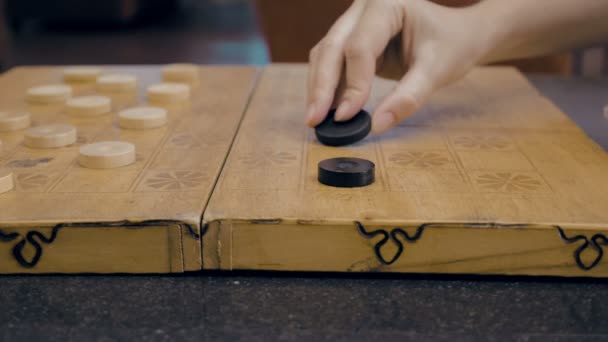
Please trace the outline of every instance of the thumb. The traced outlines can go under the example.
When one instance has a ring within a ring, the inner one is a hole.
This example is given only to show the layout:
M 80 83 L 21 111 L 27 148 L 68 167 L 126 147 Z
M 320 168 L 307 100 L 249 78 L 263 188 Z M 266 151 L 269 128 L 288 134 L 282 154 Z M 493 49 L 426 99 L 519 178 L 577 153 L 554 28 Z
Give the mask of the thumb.
M 401 80 L 395 88 L 389 95 L 385 97 L 377 107 L 372 118 L 372 131 L 377 134 L 385 132 L 410 116 L 415 113 L 431 94 L 434 91 L 436 82 L 431 72 L 421 64 L 414 64 Z

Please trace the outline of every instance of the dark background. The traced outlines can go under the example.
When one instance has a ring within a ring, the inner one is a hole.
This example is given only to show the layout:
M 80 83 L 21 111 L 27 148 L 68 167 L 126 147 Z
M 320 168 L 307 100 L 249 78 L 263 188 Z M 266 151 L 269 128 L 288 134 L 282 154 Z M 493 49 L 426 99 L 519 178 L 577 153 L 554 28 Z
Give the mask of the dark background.
M 14 276 L 0 278 L 0 304 L 0 340 L 101 340 L 221 340 L 267 341 L 278 340 L 341 341 L 380 340 L 446 341 L 608 341 L 608 283 L 596 281 L 578 281 L 561 279 L 436 277 L 426 276 L 348 276 L 332 274 L 206 274 L 174 276 Z
M 161 64 L 173 62 L 192 62 L 204 64 L 264 64 L 270 61 L 287 62 L 305 62 L 310 48 L 321 38 L 338 15 L 342 13 L 352 0 L 98 0 L 0 0 L 0 66 L 5 69 L 15 65 L 58 64 Z M 572 75 L 599 76 L 608 74 L 608 55 L 605 44 L 543 58 L 512 62 L 525 71 Z M 454 6 L 474 3 L 480 0 L 431 0 L 442 4 Z
M 161 64 L 175 62 L 195 62 L 201 64 L 263 64 L 268 62 L 268 53 L 256 21 L 253 1 L 183 0 L 102 0 L 97 1 L 67 0 L 13 0 L 8 2 L 5 19 L 8 45 L 4 65 L 8 67 L 16 65 L 49 64 Z M 134 3 L 137 10 L 132 12 L 123 9 L 124 4 Z

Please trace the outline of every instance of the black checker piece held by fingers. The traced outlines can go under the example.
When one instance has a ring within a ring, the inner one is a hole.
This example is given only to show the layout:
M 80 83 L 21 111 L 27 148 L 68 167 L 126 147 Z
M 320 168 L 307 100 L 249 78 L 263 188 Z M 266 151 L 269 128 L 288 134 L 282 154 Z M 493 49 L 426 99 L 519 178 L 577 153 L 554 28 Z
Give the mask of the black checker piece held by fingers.
M 332 108 L 329 112 L 325 120 L 315 127 L 315 132 L 318 140 L 325 145 L 334 146 L 341 146 L 351 144 L 359 141 L 365 138 L 371 130 L 371 118 L 368 112 L 363 109 L 350 120 L 342 122 L 336 122 L 334 119 L 336 110 Z
M 318 179 L 320 183 L 330 186 L 346 188 L 361 187 L 369 185 L 373 183 L 375 179 L 375 167 L 374 163 L 368 160 L 357 158 L 340 157 L 323 160 L 318 164 Z

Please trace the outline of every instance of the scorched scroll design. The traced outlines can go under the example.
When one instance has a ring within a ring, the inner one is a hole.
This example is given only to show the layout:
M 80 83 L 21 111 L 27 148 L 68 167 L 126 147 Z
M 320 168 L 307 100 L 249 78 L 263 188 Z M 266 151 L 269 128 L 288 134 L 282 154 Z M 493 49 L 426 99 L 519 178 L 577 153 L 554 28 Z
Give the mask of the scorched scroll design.
M 360 222 L 354 222 L 358 230 L 365 238 L 370 239 L 378 236 L 382 236 L 382 238 L 379 242 L 375 244 L 374 249 L 376 256 L 381 263 L 385 265 L 390 265 L 397 261 L 403 252 L 405 247 L 398 237 L 400 235 L 408 242 L 412 243 L 417 241 L 422 235 L 426 226 L 425 224 L 419 226 L 414 234 L 410 236 L 406 231 L 398 227 L 389 231 L 382 229 L 368 232 Z M 382 249 L 390 240 L 397 246 L 397 252 L 392 257 L 387 259 L 383 256 Z
M 371 231 L 367 231 L 361 222 L 356 221 L 355 225 L 359 233 L 367 239 L 371 239 L 377 237 L 382 237 L 374 246 L 374 251 L 377 258 L 383 265 L 391 265 L 399 259 L 405 249 L 404 244 L 399 238 L 400 235 L 406 242 L 413 243 L 420 239 L 425 229 L 432 225 L 433 227 L 446 226 L 454 226 L 449 224 L 432 224 L 428 223 L 418 226 L 414 234 L 410 235 L 402 228 L 397 227 L 390 230 L 380 229 Z M 608 236 L 598 233 L 590 237 L 585 236 L 580 234 L 572 237 L 567 236 L 564 230 L 559 226 L 551 226 L 557 230 L 561 239 L 568 244 L 580 243 L 573 254 L 577 267 L 584 271 L 589 271 L 593 269 L 602 261 L 604 254 L 603 247 L 608 247 Z M 520 229 L 528 226 L 516 225 L 502 225 L 489 223 L 491 224 L 460 224 L 464 227 L 473 228 L 516 228 Z M 397 247 L 397 251 L 389 258 L 384 257 L 382 250 L 390 241 Z M 583 260 L 583 253 L 592 253 L 593 257 L 587 260 Z
M 59 231 L 63 226 L 58 225 L 54 227 L 53 226 L 50 237 L 46 237 L 45 235 L 37 231 L 30 231 L 24 236 L 18 233 L 4 233 L 4 231 L 0 230 L 0 242 L 4 242 L 6 243 L 14 241 L 20 238 L 19 242 L 15 244 L 12 250 L 12 254 L 16 261 L 24 268 L 33 268 L 37 265 L 41 258 L 43 253 L 43 244 L 46 245 L 53 243 L 56 239 Z M 27 260 L 23 252 L 28 243 L 34 250 L 34 256 L 29 260 Z
M 577 266 L 581 269 L 585 271 L 591 270 L 597 266 L 603 258 L 604 252 L 602 246 L 608 246 L 608 237 L 602 234 L 594 234 L 591 238 L 581 235 L 577 235 L 569 238 L 561 227 L 556 227 L 562 240 L 569 244 L 580 242 L 584 242 L 574 251 L 574 256 Z M 591 262 L 585 262 L 582 257 L 582 253 L 588 250 L 595 252 L 595 256 Z

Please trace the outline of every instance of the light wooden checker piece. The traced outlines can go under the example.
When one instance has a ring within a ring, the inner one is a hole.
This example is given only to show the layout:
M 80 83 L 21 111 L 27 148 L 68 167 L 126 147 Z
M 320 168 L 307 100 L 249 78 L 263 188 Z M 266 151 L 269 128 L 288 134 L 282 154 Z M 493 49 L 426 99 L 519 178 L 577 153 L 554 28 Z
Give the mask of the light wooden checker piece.
M 119 92 L 131 92 L 136 90 L 138 84 L 137 77 L 134 75 L 126 73 L 113 73 L 99 76 L 96 82 L 96 86 L 98 91 L 103 92 L 108 92 L 112 93 Z
M 143 106 L 145 107 L 133 107 L 119 112 L 119 124 L 121 128 L 130 129 L 148 129 L 162 127 L 167 123 L 167 110 L 163 108 L 157 107 Z
M 51 125 L 46 125 L 31 127 L 26 130 L 24 134 L 24 144 L 29 147 L 43 149 L 64 147 L 73 144 L 77 141 L 77 129 L 75 126 L 68 124 L 49 124 Z
M 190 86 L 180 83 L 163 82 L 149 86 L 147 89 L 147 94 L 149 102 L 153 104 L 161 104 L 159 105 L 168 104 L 182 103 L 189 100 L 191 91 Z
M 519 72 L 509 68 L 478 68 L 461 81 L 439 91 L 419 112 L 383 136 L 340 148 L 325 146 L 317 141 L 312 130 L 301 124 L 305 104 L 307 68 L 293 65 L 271 65 L 264 70 L 238 132 L 204 216 L 208 229 L 203 242 L 203 264 L 206 269 L 241 270 L 503 274 L 608 277 L 608 260 L 602 257 L 608 249 L 608 181 L 608 158 L 603 150 L 551 103 L 541 96 Z M 377 164 L 376 181 L 369 186 L 352 189 L 339 189 L 320 184 L 317 179 L 319 161 L 337 157 L 365 158 Z M 373 109 L 396 83 L 377 79 L 369 106 Z
M 90 96 L 86 96 L 76 97 L 67 100 L 66 105 L 66 110 L 69 115 L 84 117 L 90 117 L 102 115 L 106 114 L 110 112 L 112 108 L 112 102 L 110 98 L 105 96 L 95 95 Z
M 170 64 L 164 67 L 162 71 L 162 77 L 165 82 L 178 83 L 183 83 L 187 84 L 191 87 L 196 87 L 200 85 L 200 80 L 201 76 L 200 67 L 197 65 L 185 63 L 177 63 L 175 64 Z
M 22 111 L 9 111 L 11 112 L 3 111 L 5 112 L 0 111 L 0 132 L 5 132 L 21 130 L 29 127 L 31 123 L 31 116 L 29 113 Z
M 0 273 L 165 273 L 201 270 L 201 221 L 203 213 L 253 88 L 258 70 L 251 67 L 204 67 L 200 69 L 208 81 L 193 91 L 192 108 L 202 108 L 211 104 L 216 111 L 195 111 L 185 108 L 172 124 L 155 129 L 126 129 L 119 126 L 119 115 L 113 121 L 110 115 L 84 120 L 68 117 L 65 111 L 55 114 L 32 113 L 35 123 L 57 123 L 64 117 L 78 128 L 79 143 L 110 141 L 125 141 L 136 146 L 136 162 L 127 166 L 104 169 L 92 169 L 81 165 L 80 147 L 45 149 L 23 147 L 24 131 L 0 132 L 4 147 L 0 154 L 0 165 L 14 170 L 15 190 L 0 197 L 0 233 L 2 237 L 16 234 L 15 239 L 0 239 L 0 254 L 8 256 L 0 259 Z M 33 84 L 44 84 L 60 76 L 64 67 L 24 67 L 7 72 L 0 80 L 0 89 L 10 90 L 0 92 L 0 103 L 8 103 L 23 93 Z M 160 79 L 161 66 L 118 66 L 112 71 L 134 76 L 144 89 Z M 130 101 L 120 104 L 122 94 L 111 93 L 114 108 L 126 108 L 144 103 L 143 95 L 136 104 Z M 34 245 L 28 239 L 28 234 L 42 234 L 34 236 Z M 150 122 L 143 120 L 145 127 Z M 100 250 L 104 253 L 91 253 Z
M 26 96 L 26 100 L 31 103 L 41 104 L 45 104 L 61 102 L 65 101 L 72 96 L 72 89 L 70 86 L 63 84 L 50 84 L 46 85 L 36 86 L 27 90 Z
M 87 66 L 77 66 L 73 67 L 69 67 L 64 69 L 63 74 L 63 78 L 65 82 L 72 83 L 94 83 L 101 74 L 103 70 L 99 67 Z
M 109 169 L 123 167 L 134 163 L 136 159 L 136 150 L 134 145 L 128 142 L 114 141 L 105 141 L 85 145 L 80 148 L 78 161 L 81 166 L 93 169 Z

